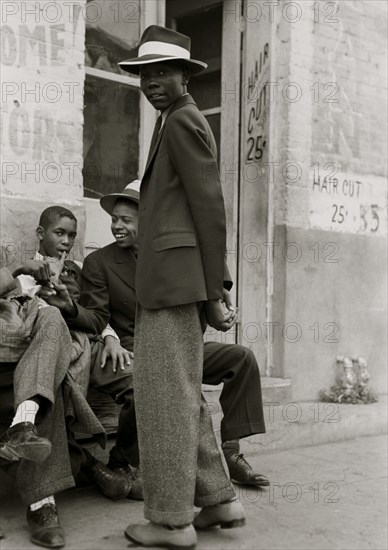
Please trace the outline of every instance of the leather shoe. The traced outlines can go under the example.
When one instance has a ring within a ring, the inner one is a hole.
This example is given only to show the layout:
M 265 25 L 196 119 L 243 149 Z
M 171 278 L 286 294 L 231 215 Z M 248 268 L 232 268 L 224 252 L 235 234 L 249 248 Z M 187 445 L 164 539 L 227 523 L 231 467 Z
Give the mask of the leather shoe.
M 133 468 L 129 465 L 123 466 L 113 469 L 113 471 L 121 474 L 127 476 L 131 485 L 131 489 L 125 498 L 136 500 L 144 500 L 143 491 L 143 484 L 139 468 Z
M 225 457 L 232 482 L 258 487 L 265 486 L 269 486 L 270 483 L 267 477 L 261 474 L 255 473 L 250 465 L 245 459 L 243 454 L 235 453 Z
M 204 529 L 212 527 L 219 526 L 224 529 L 239 527 L 244 526 L 246 522 L 244 509 L 238 500 L 233 500 L 205 507 L 195 516 L 193 524 L 196 529 Z
M 27 513 L 27 519 L 30 532 L 30 540 L 35 544 L 48 548 L 62 548 L 65 544 L 65 539 L 64 532 L 59 522 L 57 510 L 55 504 L 45 504 L 35 512 L 28 508 Z
M 131 541 L 146 547 L 161 547 L 177 549 L 192 549 L 196 546 L 197 540 L 197 536 L 194 528 L 191 524 L 180 528 L 176 528 L 150 522 L 146 524 L 129 525 L 125 531 L 125 536 Z
M 10 461 L 18 461 L 24 459 L 36 462 L 42 462 L 48 457 L 51 452 L 52 446 L 50 441 L 46 438 L 38 437 L 36 426 L 30 422 L 21 422 L 7 429 L 7 430 L 0 439 L 0 457 Z
M 96 485 L 105 496 L 112 499 L 122 499 L 128 496 L 132 486 L 131 482 L 127 475 L 112 470 L 99 461 L 93 458 L 93 460 L 89 461 L 87 465 L 82 465 L 81 469 Z

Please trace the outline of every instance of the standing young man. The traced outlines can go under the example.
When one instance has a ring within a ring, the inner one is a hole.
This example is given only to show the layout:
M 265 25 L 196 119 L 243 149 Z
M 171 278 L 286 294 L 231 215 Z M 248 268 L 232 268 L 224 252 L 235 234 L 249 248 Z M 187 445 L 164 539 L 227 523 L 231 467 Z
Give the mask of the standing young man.
M 203 331 L 206 323 L 219 330 L 227 330 L 234 325 L 234 311 L 225 314 L 222 304 L 225 277 L 226 227 L 224 205 L 217 166 L 215 141 L 206 119 L 202 116 L 186 88 L 191 75 L 205 69 L 207 64 L 190 59 L 190 38 L 164 27 L 151 26 L 144 31 L 139 48 L 139 57 L 121 62 L 121 67 L 131 73 L 140 74 L 141 89 L 154 108 L 161 111 L 155 130 L 141 187 L 139 221 L 139 241 L 136 282 L 138 305 L 135 333 L 134 385 L 139 442 L 144 486 L 145 516 L 150 522 L 144 525 L 130 525 L 125 532 L 129 539 L 145 546 L 156 545 L 194 547 L 197 539 L 192 523 L 198 528 L 213 526 L 234 527 L 245 524 L 245 514 L 226 472 L 201 392 L 203 360 Z M 194 505 L 203 508 L 194 520 Z

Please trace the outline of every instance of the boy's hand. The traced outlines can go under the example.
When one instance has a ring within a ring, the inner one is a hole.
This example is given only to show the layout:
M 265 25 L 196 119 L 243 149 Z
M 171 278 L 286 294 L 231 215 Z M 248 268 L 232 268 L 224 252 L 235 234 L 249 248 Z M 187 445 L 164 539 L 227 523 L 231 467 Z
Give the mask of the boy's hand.
M 60 283 L 58 284 L 53 283 L 54 292 L 51 288 L 43 287 L 40 292 L 40 296 L 50 305 L 54 306 L 61 310 L 64 313 L 70 316 L 76 314 L 76 309 L 65 284 Z
M 64 251 L 61 256 L 61 258 L 47 257 L 43 259 L 50 264 L 50 268 L 53 274 L 51 277 L 51 281 L 55 284 L 61 284 L 60 277 L 64 267 L 64 263 L 66 259 L 66 251 Z
M 22 264 L 11 266 L 12 270 L 11 272 L 13 277 L 16 277 L 21 274 L 30 275 L 39 283 L 44 283 L 49 281 L 52 274 L 51 266 L 50 266 L 49 262 L 43 261 L 28 260 Z
M 104 368 L 108 359 L 111 358 L 113 372 L 117 372 L 117 366 L 119 366 L 121 371 L 125 370 L 125 366 L 129 367 L 131 364 L 131 358 L 133 358 L 133 354 L 122 347 L 119 341 L 113 336 L 108 335 L 104 339 L 104 348 L 102 354 L 102 359 L 101 368 Z
M 204 304 L 206 315 L 207 321 L 209 325 L 219 331 L 225 332 L 229 330 L 236 322 L 236 318 L 234 309 L 231 305 L 231 301 L 224 301 L 228 308 L 228 312 L 226 314 L 220 300 L 209 300 Z M 224 298 L 225 300 L 225 293 Z

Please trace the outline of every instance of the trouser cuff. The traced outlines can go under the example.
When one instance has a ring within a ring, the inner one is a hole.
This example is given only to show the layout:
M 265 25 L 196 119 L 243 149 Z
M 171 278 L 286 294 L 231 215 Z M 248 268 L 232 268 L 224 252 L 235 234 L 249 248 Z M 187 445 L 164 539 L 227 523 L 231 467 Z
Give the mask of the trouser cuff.
M 194 509 L 178 512 L 171 512 L 156 510 L 145 506 L 144 510 L 144 514 L 145 518 L 154 523 L 172 526 L 178 526 L 190 524 L 193 522 L 194 516 Z
M 73 476 L 67 476 L 61 479 L 52 482 L 48 482 L 36 487 L 30 487 L 28 490 L 24 490 L 19 487 L 19 493 L 22 500 L 24 504 L 28 506 L 33 503 L 41 500 L 47 497 L 55 494 L 75 486 L 75 484 Z
M 266 432 L 265 428 L 262 424 L 258 423 L 259 424 L 242 424 L 237 426 L 229 427 L 225 429 L 221 426 L 221 438 L 222 442 L 233 440 L 240 439 L 254 435 L 261 434 Z
M 53 391 L 42 386 L 39 385 L 35 388 L 21 391 L 17 396 L 15 395 L 14 401 L 14 405 L 15 411 L 19 405 L 25 401 L 37 396 L 44 398 L 48 400 L 50 404 L 50 409 L 55 402 L 55 399 Z
M 231 483 L 229 485 L 213 493 L 205 495 L 196 496 L 195 501 L 195 506 L 202 508 L 209 506 L 216 505 L 236 497 L 236 493 Z

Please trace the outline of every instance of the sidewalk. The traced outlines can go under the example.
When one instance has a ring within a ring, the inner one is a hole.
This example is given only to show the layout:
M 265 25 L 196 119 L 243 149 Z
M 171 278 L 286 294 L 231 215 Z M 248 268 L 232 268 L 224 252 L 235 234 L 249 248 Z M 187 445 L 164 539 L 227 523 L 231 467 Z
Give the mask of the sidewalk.
M 227 530 L 214 529 L 199 533 L 198 550 L 284 550 L 335 550 L 365 549 L 382 550 L 387 549 L 387 435 L 375 435 L 367 437 L 284 450 L 276 450 L 264 453 L 255 447 L 255 452 L 249 453 L 249 460 L 258 471 L 267 474 L 271 481 L 271 487 L 261 491 L 238 487 L 238 493 L 247 513 L 247 526 L 241 529 Z M 143 520 L 142 503 L 131 501 L 109 501 L 91 487 L 68 491 L 58 496 L 57 501 L 62 523 L 67 534 L 67 550 L 116 550 L 131 547 L 122 534 L 127 524 Z M 39 548 L 29 542 L 24 509 L 18 500 L 1 505 L 2 524 L 6 537 L 0 544 L 2 550 L 18 550 Z
M 266 434 L 260 434 L 241 440 L 241 451 L 248 455 L 276 451 L 345 440 L 363 436 L 377 435 L 387 433 L 387 420 L 388 404 L 387 395 L 380 394 L 376 403 L 355 405 L 319 402 L 318 401 L 302 402 L 290 401 L 286 402 L 272 401 L 264 401 L 263 405 L 266 428 Z M 205 393 L 212 416 L 215 431 L 219 435 L 222 412 L 219 400 L 219 390 Z

